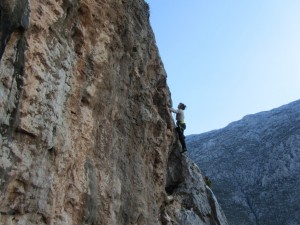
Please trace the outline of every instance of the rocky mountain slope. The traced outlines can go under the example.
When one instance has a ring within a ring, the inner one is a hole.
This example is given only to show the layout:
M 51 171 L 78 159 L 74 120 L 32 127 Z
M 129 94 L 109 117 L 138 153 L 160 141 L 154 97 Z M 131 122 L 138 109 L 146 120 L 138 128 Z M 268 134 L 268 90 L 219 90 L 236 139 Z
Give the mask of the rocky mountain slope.
M 27 224 L 32 225 L 117 225 L 206 224 L 227 225 L 226 219 L 209 189 L 204 184 L 203 178 L 197 167 L 179 153 L 180 148 L 174 130 L 174 123 L 168 109 L 171 105 L 170 93 L 166 81 L 167 77 L 156 46 L 154 36 L 149 23 L 149 7 L 143 0 L 40 0 L 36 1 L 20 0 L 1 0 L 0 5 L 0 184 L 0 224 L 11 225 Z
M 230 124 L 225 128 L 198 135 L 189 136 L 187 139 L 188 147 L 191 152 L 191 157 L 203 171 L 207 175 L 213 180 L 213 190 L 217 196 L 231 225 L 298 225 L 300 220 L 300 116 L 300 100 L 288 104 L 283 106 L 269 111 L 247 116 L 241 120 Z

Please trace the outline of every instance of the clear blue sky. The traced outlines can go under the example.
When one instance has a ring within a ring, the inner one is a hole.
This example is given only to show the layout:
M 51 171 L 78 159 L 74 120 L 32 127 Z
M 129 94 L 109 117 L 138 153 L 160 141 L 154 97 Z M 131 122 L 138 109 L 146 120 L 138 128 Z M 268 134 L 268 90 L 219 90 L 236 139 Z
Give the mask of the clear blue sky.
M 168 76 L 167 81 L 170 88 L 174 107 L 180 102 L 186 103 L 187 107 L 185 114 L 187 126 L 186 134 L 197 134 L 226 126 L 231 122 L 241 119 L 245 115 L 272 109 L 291 102 L 300 99 L 300 0 L 188 0 L 184 1 L 164 0 L 146 0 L 150 7 L 150 19 L 152 28 L 154 32 L 161 57 Z

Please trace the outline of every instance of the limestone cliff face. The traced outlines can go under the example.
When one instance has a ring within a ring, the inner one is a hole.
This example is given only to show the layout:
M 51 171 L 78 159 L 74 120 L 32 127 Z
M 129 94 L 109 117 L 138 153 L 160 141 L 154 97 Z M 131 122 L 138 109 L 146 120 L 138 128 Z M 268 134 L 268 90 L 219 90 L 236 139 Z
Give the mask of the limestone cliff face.
M 174 125 L 170 114 L 167 109 L 171 104 L 170 94 L 166 82 L 166 74 L 163 68 L 149 23 L 149 8 L 142 0 L 49 0 L 45 1 L 11 0 L 1 0 L 0 5 L 0 36 L 1 40 L 0 53 L 0 144 L 1 148 L 0 171 L 0 224 L 53 224 L 68 225 L 87 224 L 91 225 L 102 224 L 137 224 L 137 225 L 170 223 L 170 219 L 164 219 L 170 202 L 165 189 L 167 184 L 167 169 L 171 152 L 178 152 L 178 145 L 174 135 Z M 172 224 L 183 224 L 175 221 L 177 215 L 174 211 Z M 206 203 L 210 207 L 208 197 Z

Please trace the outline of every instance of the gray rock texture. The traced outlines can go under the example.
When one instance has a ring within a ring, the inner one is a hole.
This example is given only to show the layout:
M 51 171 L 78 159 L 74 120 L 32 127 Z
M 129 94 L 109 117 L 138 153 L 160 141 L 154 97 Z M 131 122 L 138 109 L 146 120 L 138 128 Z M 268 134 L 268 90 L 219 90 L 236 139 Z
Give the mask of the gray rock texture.
M 198 135 L 192 135 L 187 138 L 188 147 L 191 157 L 203 171 L 205 175 L 209 176 L 212 180 L 212 188 L 216 195 L 231 225 L 295 225 L 300 223 L 300 127 L 300 102 L 299 100 L 278 108 L 268 111 L 246 116 L 241 120 L 230 124 L 225 128 Z
M 157 49 L 153 33 L 149 23 L 149 7 L 143 0 L 48 0 L 44 1 L 12 0 L 0 0 L 0 162 L 0 225 L 159 225 L 171 222 L 164 219 L 167 211 L 174 219 L 166 189 L 168 177 L 168 165 L 174 165 L 170 156 L 180 151 L 171 114 L 168 109 L 171 105 L 171 97 L 167 83 L 167 77 Z M 205 206 L 201 205 L 211 217 L 200 219 L 201 224 L 215 224 L 224 219 L 219 217 L 217 204 L 210 192 L 206 197 Z M 176 224 L 193 224 L 198 214 L 186 210 L 179 202 L 177 209 L 182 210 L 182 217 Z M 198 182 L 199 188 L 205 192 L 204 185 Z M 194 199 L 191 207 L 200 206 Z
M 203 225 L 207 224 L 214 225 L 228 225 L 227 220 L 220 206 L 210 188 L 205 184 L 203 176 L 199 169 L 185 154 L 181 155 L 179 151 L 175 151 L 170 154 L 167 170 L 167 178 L 166 189 L 169 201 L 164 210 L 164 215 L 168 222 L 167 225 L 171 224 L 176 225 Z

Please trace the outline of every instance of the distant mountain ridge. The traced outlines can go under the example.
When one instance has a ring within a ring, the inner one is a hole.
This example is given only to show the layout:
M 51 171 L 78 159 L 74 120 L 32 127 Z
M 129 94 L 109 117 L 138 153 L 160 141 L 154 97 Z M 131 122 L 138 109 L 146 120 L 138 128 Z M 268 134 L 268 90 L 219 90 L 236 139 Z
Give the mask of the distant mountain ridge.
M 233 122 L 223 129 L 213 131 L 197 135 L 192 135 L 187 137 L 187 144 L 191 157 L 207 176 L 211 178 L 213 182 L 212 188 L 218 199 L 227 217 L 229 224 L 234 225 L 300 225 L 300 100 L 298 100 L 278 108 L 268 111 L 246 116 L 239 121 Z

